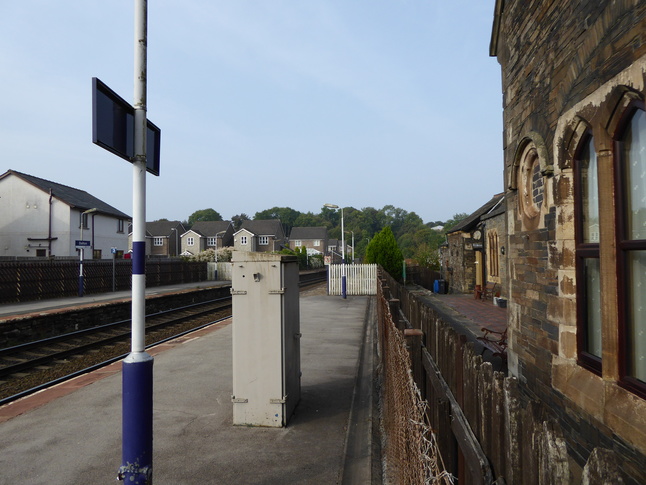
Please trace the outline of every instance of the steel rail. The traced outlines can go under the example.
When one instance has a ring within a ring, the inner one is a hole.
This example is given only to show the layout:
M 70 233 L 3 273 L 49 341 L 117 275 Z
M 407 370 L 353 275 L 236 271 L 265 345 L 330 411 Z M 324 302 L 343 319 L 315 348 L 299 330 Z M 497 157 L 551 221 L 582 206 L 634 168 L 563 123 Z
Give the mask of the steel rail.
M 14 395 L 0 399 L 0 406 L 4 405 L 16 400 L 47 388 L 109 365 L 126 357 L 130 353 L 124 353 L 88 367 L 60 377 L 42 384 L 20 392 Z M 198 326 L 194 328 L 160 340 L 150 344 L 146 345 L 146 349 L 150 348 L 175 339 L 210 326 L 215 325 L 230 318 L 230 316 L 227 316 Z

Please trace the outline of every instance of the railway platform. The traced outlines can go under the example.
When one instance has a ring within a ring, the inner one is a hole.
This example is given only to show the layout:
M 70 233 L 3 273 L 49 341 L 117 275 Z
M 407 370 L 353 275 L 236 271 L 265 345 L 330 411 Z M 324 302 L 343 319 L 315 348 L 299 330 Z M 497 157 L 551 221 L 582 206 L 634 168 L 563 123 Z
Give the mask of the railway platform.
M 373 367 L 373 305 L 370 297 L 332 297 L 314 293 L 300 298 L 301 324 L 301 399 L 287 428 L 233 427 L 231 329 L 229 320 L 148 350 L 154 357 L 154 484 L 297 484 L 380 483 L 380 465 L 373 450 L 378 444 L 373 437 L 373 395 L 355 395 L 355 388 L 372 389 Z M 121 461 L 121 363 L 116 363 L 0 408 L 0 483 L 65 484 L 114 484 Z M 79 302 L 60 302 L 62 306 L 93 304 L 88 300 L 102 297 L 87 295 Z M 25 312 L 51 310 L 51 306 L 38 306 L 19 304 Z M 2 314 L 17 314 L 3 305 Z
M 39 313 L 61 309 L 69 310 L 71 308 L 88 306 L 103 302 L 113 301 L 130 300 L 132 295 L 131 290 L 94 294 L 87 294 L 81 297 L 72 297 L 38 300 L 15 303 L 10 303 L 0 304 L 0 319 L 11 316 L 26 315 L 33 313 Z M 146 288 L 146 298 L 160 294 L 174 293 L 202 288 L 218 287 L 223 286 L 230 286 L 231 281 L 205 281 L 189 283 Z

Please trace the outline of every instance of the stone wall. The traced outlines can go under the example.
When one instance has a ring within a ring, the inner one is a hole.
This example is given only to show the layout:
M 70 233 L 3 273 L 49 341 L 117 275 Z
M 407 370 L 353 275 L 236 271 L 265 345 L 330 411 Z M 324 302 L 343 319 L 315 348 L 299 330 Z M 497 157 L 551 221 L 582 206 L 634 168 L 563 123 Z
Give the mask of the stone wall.
M 470 242 L 466 240 L 470 234 L 460 232 L 452 233 L 447 235 L 448 247 L 443 248 L 442 256 L 443 260 L 442 263 L 444 271 L 449 287 L 449 292 L 454 293 L 469 293 L 474 291 L 476 277 L 475 274 L 475 253 Z
M 559 418 L 571 455 L 582 465 L 596 446 L 617 450 L 621 460 L 620 466 L 630 483 L 646 483 L 646 399 L 621 386 L 618 332 L 619 327 L 614 214 L 615 181 L 613 135 L 626 100 L 646 98 L 646 3 L 634 0 L 585 2 L 530 0 L 496 1 L 497 21 L 494 25 L 492 49 L 502 67 L 504 130 L 503 135 L 508 232 L 509 370 L 527 395 L 545 404 Z M 602 276 L 603 372 L 594 372 L 578 363 L 573 176 L 572 161 L 583 126 L 592 130 L 599 164 L 600 222 L 600 260 Z
M 492 217 L 484 219 L 484 235 L 486 268 L 486 281 L 496 283 L 495 292 L 500 294 L 501 297 L 508 298 L 507 271 L 508 240 L 507 235 L 506 218 L 504 213 Z M 492 257 L 495 252 L 498 260 L 495 262 Z M 494 240 L 497 242 L 497 247 L 491 247 Z

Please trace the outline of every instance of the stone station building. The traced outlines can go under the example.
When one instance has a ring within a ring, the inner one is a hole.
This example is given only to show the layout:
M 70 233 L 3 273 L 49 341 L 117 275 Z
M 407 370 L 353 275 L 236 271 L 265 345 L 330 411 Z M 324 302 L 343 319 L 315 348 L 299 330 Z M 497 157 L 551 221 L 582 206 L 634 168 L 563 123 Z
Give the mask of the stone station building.
M 646 2 L 630 0 L 588 2 L 521 0 L 496 0 L 490 52 L 501 64 L 504 117 L 504 173 L 506 188 L 509 315 L 509 372 L 519 381 L 529 400 L 540 402 L 559 424 L 570 458 L 583 465 L 594 450 L 603 451 L 608 471 L 615 466 L 627 484 L 646 483 L 646 110 Z

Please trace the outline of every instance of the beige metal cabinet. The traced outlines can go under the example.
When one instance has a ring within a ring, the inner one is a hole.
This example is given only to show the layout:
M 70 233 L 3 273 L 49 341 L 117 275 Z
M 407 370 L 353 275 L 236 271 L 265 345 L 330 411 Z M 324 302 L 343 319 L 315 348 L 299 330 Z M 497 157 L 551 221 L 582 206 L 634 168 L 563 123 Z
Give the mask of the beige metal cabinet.
M 300 341 L 299 282 L 298 263 L 295 256 L 235 251 L 232 258 L 233 334 L 233 425 L 281 427 L 286 425 L 300 398 Z

